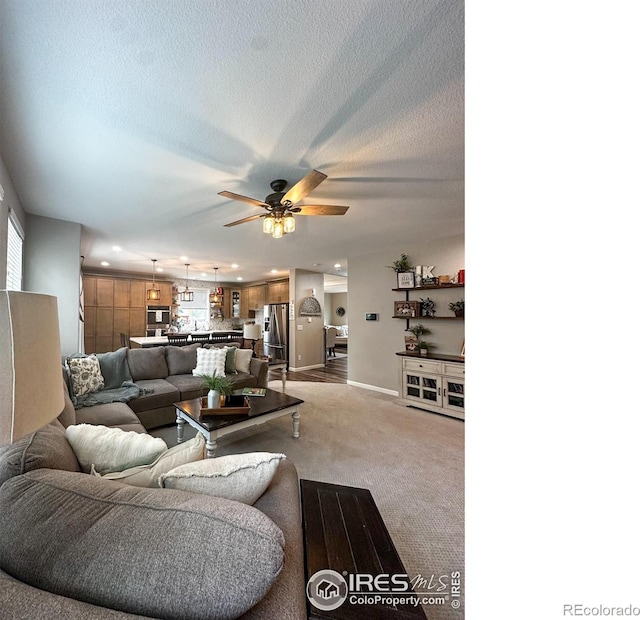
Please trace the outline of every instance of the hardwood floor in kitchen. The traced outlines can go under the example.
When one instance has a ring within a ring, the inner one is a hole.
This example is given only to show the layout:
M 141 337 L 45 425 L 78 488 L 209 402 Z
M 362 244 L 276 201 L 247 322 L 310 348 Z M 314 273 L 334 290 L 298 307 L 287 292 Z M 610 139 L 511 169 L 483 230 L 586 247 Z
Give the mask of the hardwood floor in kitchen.
M 326 366 L 310 370 L 294 372 L 290 370 L 287 374 L 287 382 L 292 381 L 299 381 L 322 382 L 346 384 L 348 373 L 348 356 L 343 357 L 333 358 L 328 359 Z M 280 370 L 269 371 L 268 380 L 280 380 Z

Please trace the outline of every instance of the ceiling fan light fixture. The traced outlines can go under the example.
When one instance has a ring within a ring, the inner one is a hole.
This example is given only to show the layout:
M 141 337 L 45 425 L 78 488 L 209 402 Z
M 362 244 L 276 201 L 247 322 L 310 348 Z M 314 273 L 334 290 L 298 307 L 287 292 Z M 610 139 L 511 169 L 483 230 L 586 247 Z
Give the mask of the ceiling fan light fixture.
M 293 233 L 295 230 L 295 222 L 294 218 L 292 214 L 287 214 L 289 215 L 285 216 L 283 221 L 284 223 L 284 233 Z
M 273 233 L 274 225 L 274 217 L 271 215 L 269 215 L 264 218 L 263 223 L 263 232 L 267 234 L 271 234 Z
M 283 223 L 281 219 L 279 219 L 275 221 L 272 234 L 273 238 L 278 239 L 282 237 L 284 233 L 284 227 Z
M 147 290 L 147 300 L 156 301 L 160 299 L 160 289 L 156 288 L 155 281 L 155 267 L 156 259 L 152 259 L 153 274 L 152 279 L 153 277 L 152 287 Z

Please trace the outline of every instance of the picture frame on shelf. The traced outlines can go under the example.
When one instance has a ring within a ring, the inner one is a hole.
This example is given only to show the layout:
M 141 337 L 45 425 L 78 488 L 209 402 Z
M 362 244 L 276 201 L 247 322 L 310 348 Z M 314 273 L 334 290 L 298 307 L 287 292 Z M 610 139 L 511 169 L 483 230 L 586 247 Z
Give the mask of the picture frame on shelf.
M 410 289 L 415 288 L 415 273 L 411 271 L 412 272 L 397 272 L 397 288 L 402 289 Z
M 459 355 L 460 358 L 465 358 L 465 341 L 463 340 L 461 351 Z
M 405 344 L 405 351 L 415 352 L 418 347 L 418 338 L 413 334 L 404 336 Z
M 418 316 L 419 306 L 418 301 L 394 301 L 394 312 L 393 316 L 397 318 L 413 318 Z

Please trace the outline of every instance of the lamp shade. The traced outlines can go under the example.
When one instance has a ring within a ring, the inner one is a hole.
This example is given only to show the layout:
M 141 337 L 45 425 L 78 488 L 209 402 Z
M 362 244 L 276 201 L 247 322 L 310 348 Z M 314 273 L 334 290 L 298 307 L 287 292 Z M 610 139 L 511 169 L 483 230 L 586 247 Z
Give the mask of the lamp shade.
M 11 443 L 51 422 L 62 412 L 64 405 L 57 299 L 52 296 L 37 293 L 1 290 L 0 295 L 0 445 Z
M 243 338 L 249 340 L 257 340 L 261 338 L 261 328 L 260 324 L 254 323 L 256 324 L 245 324 L 243 330 Z

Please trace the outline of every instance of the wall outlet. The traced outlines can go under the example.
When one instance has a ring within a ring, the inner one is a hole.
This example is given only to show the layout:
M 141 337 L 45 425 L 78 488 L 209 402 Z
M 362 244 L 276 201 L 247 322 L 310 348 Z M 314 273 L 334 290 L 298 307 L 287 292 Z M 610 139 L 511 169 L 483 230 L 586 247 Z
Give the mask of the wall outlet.
M 301 361 L 302 360 L 302 356 L 300 355 L 297 356 L 298 361 Z
M 304 325 L 301 324 L 297 325 L 297 331 L 303 331 L 303 326 Z

